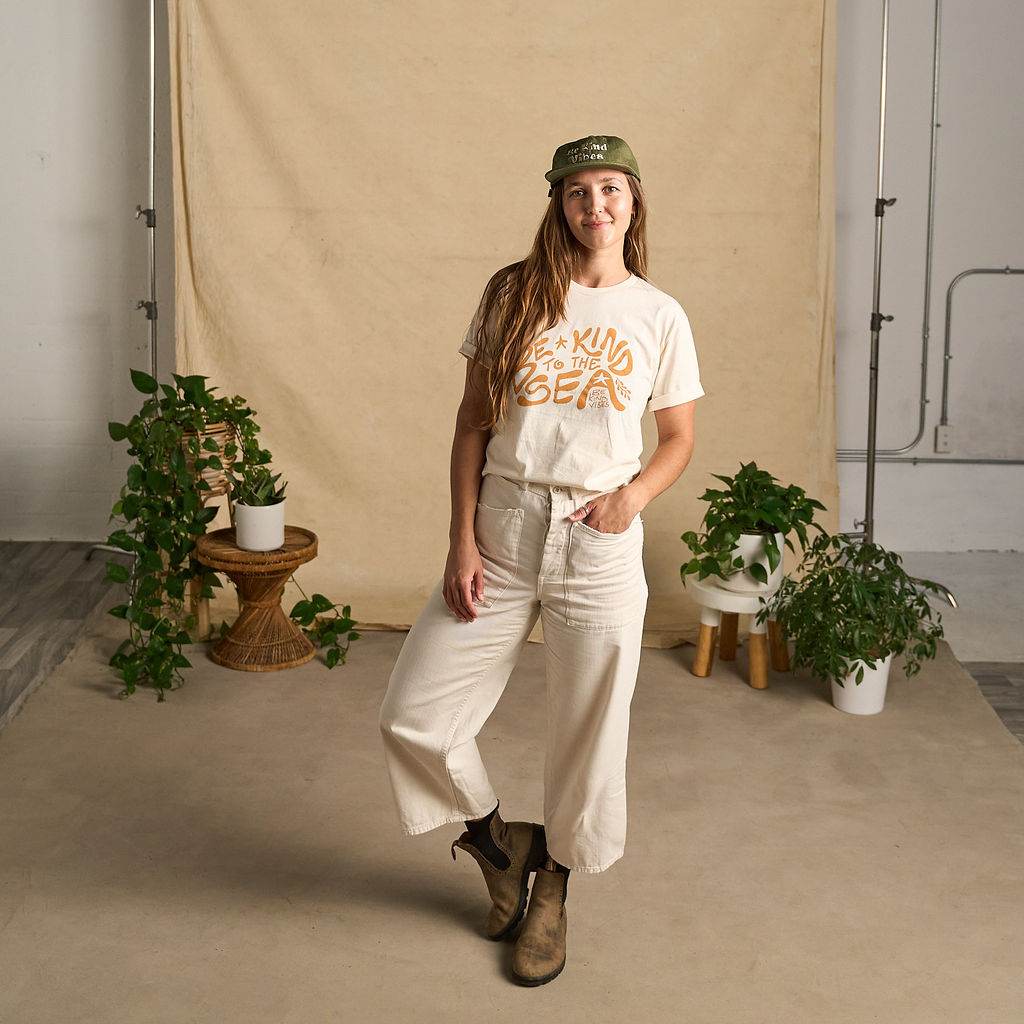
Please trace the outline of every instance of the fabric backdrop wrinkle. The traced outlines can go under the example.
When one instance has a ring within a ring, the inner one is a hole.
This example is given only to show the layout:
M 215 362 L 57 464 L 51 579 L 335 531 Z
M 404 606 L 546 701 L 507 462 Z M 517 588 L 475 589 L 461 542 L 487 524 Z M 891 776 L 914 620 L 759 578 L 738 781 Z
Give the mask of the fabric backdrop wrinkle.
M 349 605 L 362 627 L 408 627 L 443 571 L 448 548 L 450 447 L 466 366 L 456 350 L 489 275 L 527 253 L 547 202 L 546 171 L 556 145 L 590 133 L 622 135 L 637 155 L 649 204 L 650 281 L 679 300 L 691 321 L 706 395 L 697 400 L 695 455 L 678 481 L 643 510 L 649 600 L 644 644 L 663 647 L 695 638 L 700 609 L 680 581 L 679 566 L 691 556 L 679 534 L 698 527 L 707 506 L 698 496 L 750 460 L 829 506 L 819 521 L 832 533 L 838 529 L 834 361 L 834 0 L 746 0 L 711 6 L 689 0 L 648 0 L 631 6 L 628 26 L 608 55 L 608 26 L 624 9 L 611 3 L 493 5 L 456 0 L 379 5 L 229 0 L 169 0 L 178 373 L 204 374 L 222 395 L 242 394 L 257 412 L 261 440 L 287 484 L 287 520 L 319 534 L 319 556 L 296 574 L 303 589 Z M 657 445 L 656 421 L 650 412 L 644 419 L 645 463 Z M 791 570 L 798 558 L 786 548 L 784 566 Z M 284 604 L 301 596 L 290 583 Z

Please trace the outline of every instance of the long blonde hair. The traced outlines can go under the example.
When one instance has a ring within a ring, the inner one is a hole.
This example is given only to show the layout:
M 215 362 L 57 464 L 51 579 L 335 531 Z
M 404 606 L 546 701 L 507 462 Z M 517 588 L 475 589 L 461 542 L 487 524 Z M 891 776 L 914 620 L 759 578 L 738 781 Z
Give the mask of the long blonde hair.
M 476 344 L 491 362 L 487 377 L 489 412 L 477 429 L 491 429 L 506 416 L 508 400 L 523 353 L 529 343 L 564 317 L 569 283 L 580 259 L 581 248 L 570 229 L 562 210 L 563 179 L 553 184 L 550 201 L 536 233 L 531 251 L 525 259 L 500 269 L 490 278 L 484 290 L 477 316 Z M 647 276 L 646 199 L 640 182 L 628 171 L 625 176 L 634 198 L 634 216 L 624 238 L 623 257 L 627 270 L 645 280 Z

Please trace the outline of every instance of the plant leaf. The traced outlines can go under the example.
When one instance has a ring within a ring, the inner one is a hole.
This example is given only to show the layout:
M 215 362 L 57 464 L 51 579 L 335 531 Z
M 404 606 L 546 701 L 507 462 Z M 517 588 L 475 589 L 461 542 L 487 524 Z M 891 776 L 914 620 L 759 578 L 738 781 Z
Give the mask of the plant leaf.
M 157 390 L 157 382 L 150 374 L 131 368 L 130 373 L 132 382 L 136 390 L 146 394 L 154 394 Z

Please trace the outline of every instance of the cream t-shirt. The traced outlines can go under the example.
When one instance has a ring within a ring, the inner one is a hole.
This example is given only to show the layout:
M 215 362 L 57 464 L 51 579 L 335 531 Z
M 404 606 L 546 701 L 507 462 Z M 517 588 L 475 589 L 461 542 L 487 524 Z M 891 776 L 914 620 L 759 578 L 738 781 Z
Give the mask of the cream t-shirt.
M 519 365 L 509 401 L 507 418 L 493 430 L 487 446 L 483 474 L 493 473 L 515 480 L 580 488 L 594 496 L 614 490 L 631 480 L 641 469 L 642 438 L 641 417 L 646 412 L 685 403 L 704 395 L 690 323 L 679 301 L 633 274 L 627 280 L 609 287 L 589 288 L 570 281 L 565 318 L 528 345 Z M 481 310 L 479 304 L 458 351 L 491 365 L 487 353 L 478 352 L 475 340 Z

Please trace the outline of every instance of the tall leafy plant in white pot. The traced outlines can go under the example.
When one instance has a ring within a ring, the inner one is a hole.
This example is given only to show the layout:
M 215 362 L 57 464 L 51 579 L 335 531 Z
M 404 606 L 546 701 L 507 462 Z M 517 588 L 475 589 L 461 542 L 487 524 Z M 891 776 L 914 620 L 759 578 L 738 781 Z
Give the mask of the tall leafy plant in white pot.
M 680 535 L 694 556 L 679 568 L 684 587 L 688 574 L 697 574 L 699 581 L 715 575 L 721 588 L 738 592 L 753 593 L 775 591 L 782 578 L 782 544 L 796 552 L 787 535 L 795 531 L 802 549 L 806 549 L 808 526 L 825 533 L 821 525 L 813 521 L 815 510 L 825 510 L 825 506 L 795 485 L 782 486 L 772 475 L 752 462 L 742 465 L 734 477 L 711 474 L 726 484 L 726 489 L 708 489 L 699 497 L 710 504 L 702 522 L 703 532 L 688 531 Z
M 937 640 L 943 636 L 940 613 L 934 621 L 925 592 L 942 593 L 940 586 L 932 581 L 911 577 L 902 568 L 900 556 L 871 542 L 859 542 L 846 536 L 822 534 L 806 551 L 796 571 L 802 574 L 799 580 L 787 574 L 776 592 L 762 602 L 756 621 L 776 620 L 794 644 L 793 665 L 807 667 L 815 676 L 830 681 L 833 704 L 837 709 L 855 714 L 870 715 L 883 711 L 892 657 L 904 654 L 904 673 L 908 678 L 919 672 L 921 660 L 935 657 Z

